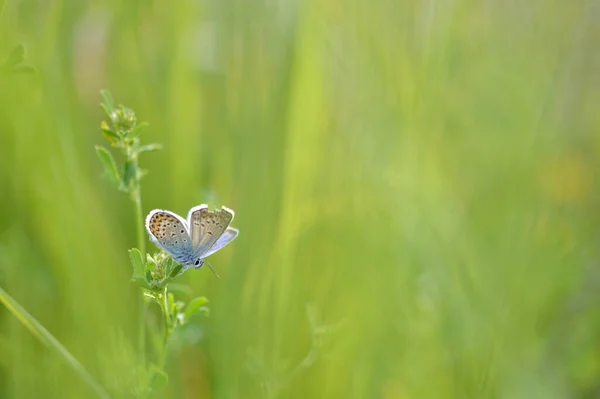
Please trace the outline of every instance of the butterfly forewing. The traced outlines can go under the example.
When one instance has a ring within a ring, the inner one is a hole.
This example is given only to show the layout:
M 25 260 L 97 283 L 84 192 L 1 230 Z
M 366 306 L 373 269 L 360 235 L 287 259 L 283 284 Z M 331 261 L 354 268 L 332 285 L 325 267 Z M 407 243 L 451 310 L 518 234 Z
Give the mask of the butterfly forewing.
M 155 210 L 150 213 L 146 220 L 146 227 L 150 234 L 152 241 L 156 243 L 161 248 L 170 253 L 175 260 L 181 263 L 190 263 L 192 252 L 192 241 L 188 232 L 188 228 L 185 221 L 171 212 L 159 210 Z
M 206 253 L 212 248 L 219 239 L 226 231 L 234 216 L 234 212 L 223 206 L 221 210 L 209 211 L 207 205 L 202 205 L 191 209 L 188 218 L 188 222 L 190 226 L 190 233 L 194 255 L 204 259 Z

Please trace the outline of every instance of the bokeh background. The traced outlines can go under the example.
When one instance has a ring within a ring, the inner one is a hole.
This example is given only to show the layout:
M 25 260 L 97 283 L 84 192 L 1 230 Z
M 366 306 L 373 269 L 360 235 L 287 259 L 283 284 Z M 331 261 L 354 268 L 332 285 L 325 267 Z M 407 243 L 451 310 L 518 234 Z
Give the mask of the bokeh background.
M 241 237 L 210 259 L 222 278 L 217 281 L 207 268 L 186 273 L 178 281 L 182 300 L 205 294 L 210 300 L 210 317 L 200 317 L 174 341 L 167 364 L 169 383 L 157 398 L 600 398 L 600 329 L 599 200 L 600 56 L 598 50 L 600 8 L 592 1 L 431 0 L 183 1 L 0 0 L 0 61 L 19 43 L 27 47 L 26 61 L 36 72 L 3 74 L 0 80 L 0 286 L 44 325 L 115 398 L 135 397 L 142 366 L 139 348 L 140 289 L 132 282 L 127 250 L 136 245 L 136 223 L 130 199 L 107 183 L 93 147 L 106 144 L 99 130 L 101 89 L 109 89 L 117 102 L 130 107 L 151 126 L 142 133 L 143 143 L 161 142 L 165 150 L 142 155 L 141 166 L 149 171 L 142 181 L 143 212 L 159 207 L 183 214 L 198 203 L 234 208 Z M 95 392 L 3 306 L 0 310 L 0 398 L 93 398 Z M 159 308 L 152 306 L 148 315 L 149 335 L 160 328 Z M 155 356 L 149 343 L 146 357 Z

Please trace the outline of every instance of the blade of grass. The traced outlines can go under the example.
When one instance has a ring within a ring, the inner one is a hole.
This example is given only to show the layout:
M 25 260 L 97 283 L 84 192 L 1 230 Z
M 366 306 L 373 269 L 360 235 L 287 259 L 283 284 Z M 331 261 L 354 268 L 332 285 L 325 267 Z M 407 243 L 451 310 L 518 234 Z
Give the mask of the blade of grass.
M 135 209 L 136 225 L 136 230 L 138 249 L 141 254 L 142 261 L 145 262 L 146 258 L 144 223 L 144 219 L 141 200 L 141 189 L 139 183 L 133 194 L 133 200 Z M 140 359 L 143 365 L 146 363 L 146 319 L 148 311 L 148 303 L 142 298 L 140 298 L 141 302 L 141 310 L 138 322 L 138 336 Z
M 101 386 L 83 366 L 62 344 L 31 315 L 0 287 L 0 302 L 38 339 L 48 347 L 55 350 L 58 354 L 62 356 L 71 367 L 96 393 L 99 398 L 106 399 L 111 398 L 108 394 Z

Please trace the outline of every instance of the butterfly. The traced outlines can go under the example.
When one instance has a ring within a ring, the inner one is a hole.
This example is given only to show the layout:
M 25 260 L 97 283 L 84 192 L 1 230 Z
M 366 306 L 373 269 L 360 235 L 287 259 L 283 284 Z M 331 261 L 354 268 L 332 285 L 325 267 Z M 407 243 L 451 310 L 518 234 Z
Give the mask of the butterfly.
M 199 269 L 204 263 L 204 259 L 224 247 L 238 236 L 240 230 L 229 226 L 234 217 L 234 211 L 223 206 L 221 210 L 209 211 L 207 204 L 191 207 L 186 220 L 171 211 L 157 209 L 150 211 L 146 218 L 145 225 L 152 242 L 171 256 L 177 262 L 183 265 L 182 272 L 191 266 Z

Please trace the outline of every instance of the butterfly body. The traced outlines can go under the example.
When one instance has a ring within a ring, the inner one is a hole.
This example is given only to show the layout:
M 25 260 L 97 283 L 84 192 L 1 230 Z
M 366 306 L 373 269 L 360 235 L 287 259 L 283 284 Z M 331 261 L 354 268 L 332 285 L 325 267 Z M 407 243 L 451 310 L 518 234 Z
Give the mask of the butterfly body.
M 204 263 L 204 259 L 220 249 L 237 237 L 239 230 L 229 226 L 234 216 L 234 212 L 226 207 L 210 212 L 206 203 L 190 209 L 187 220 L 170 211 L 157 209 L 150 212 L 147 217 L 145 225 L 152 241 L 160 248 L 166 252 L 177 262 L 183 265 L 185 270 L 191 266 L 199 269 Z

